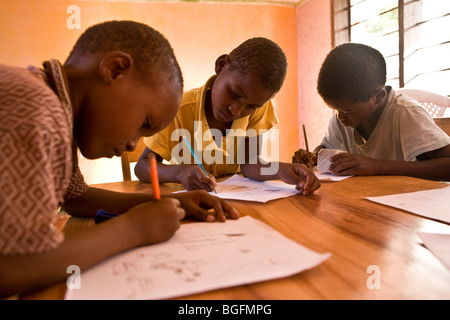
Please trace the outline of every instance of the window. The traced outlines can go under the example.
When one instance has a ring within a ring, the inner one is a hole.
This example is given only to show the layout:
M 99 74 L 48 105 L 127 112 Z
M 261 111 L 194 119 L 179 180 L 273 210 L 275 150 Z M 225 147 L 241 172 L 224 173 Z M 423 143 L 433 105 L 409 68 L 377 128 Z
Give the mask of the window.
M 444 95 L 450 96 L 450 1 L 445 0 L 332 0 L 333 11 L 334 45 L 338 45 L 346 42 L 362 43 L 374 47 L 384 55 L 387 65 L 387 84 L 397 88 L 403 87 L 424 89 Z

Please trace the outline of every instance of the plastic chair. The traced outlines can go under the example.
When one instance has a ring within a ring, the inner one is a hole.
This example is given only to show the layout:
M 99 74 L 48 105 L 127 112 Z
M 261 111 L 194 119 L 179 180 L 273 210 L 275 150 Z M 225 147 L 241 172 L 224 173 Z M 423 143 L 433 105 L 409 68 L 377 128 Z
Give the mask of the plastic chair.
M 434 118 L 439 117 L 443 117 L 446 112 L 446 110 L 450 108 L 450 98 L 439 94 L 424 90 L 416 89 L 411 89 L 401 88 L 396 90 L 397 94 L 398 93 L 404 94 L 418 101 L 421 106 Z
M 138 142 L 136 147 L 134 151 L 127 152 L 129 151 L 124 152 L 121 156 L 122 171 L 123 177 L 123 181 L 131 181 L 131 175 L 130 164 L 138 161 L 140 157 L 146 146 L 145 145 L 143 141 L 143 137 L 141 137 L 141 138 Z

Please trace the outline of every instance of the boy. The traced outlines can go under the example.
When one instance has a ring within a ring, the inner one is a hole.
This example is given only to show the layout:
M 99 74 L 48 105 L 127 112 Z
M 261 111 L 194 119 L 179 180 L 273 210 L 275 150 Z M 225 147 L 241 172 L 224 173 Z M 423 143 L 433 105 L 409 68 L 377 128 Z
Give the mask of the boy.
M 287 62 L 283 50 L 276 44 L 267 38 L 252 38 L 241 44 L 230 53 L 222 55 L 216 60 L 215 67 L 216 74 L 209 79 L 203 87 L 186 92 L 175 120 L 164 130 L 158 134 L 145 140 L 147 146 L 135 167 L 135 173 L 140 180 L 149 182 L 148 155 L 151 151 L 157 154 L 159 179 L 164 182 L 180 182 L 187 190 L 198 189 L 212 190 L 216 184 L 214 177 L 242 172 L 244 176 L 256 180 L 280 179 L 289 184 L 295 184 L 297 189 L 306 196 L 321 186 L 314 174 L 303 165 L 284 163 L 262 163 L 256 149 L 260 152 L 262 143 L 262 133 L 277 124 L 277 116 L 270 100 L 280 89 L 286 76 Z M 183 140 L 184 135 L 193 146 L 204 167 L 210 173 L 208 177 L 195 162 Z M 162 159 L 173 163 L 168 165 L 161 163 Z M 181 149 L 183 154 L 179 155 Z
M 330 169 L 333 174 L 340 175 L 404 175 L 427 179 L 450 180 L 450 138 L 435 124 L 429 115 L 415 100 L 395 92 L 391 87 L 385 86 L 386 78 L 386 66 L 384 58 L 377 50 L 362 44 L 348 43 L 337 47 L 328 54 L 321 68 L 318 79 L 318 92 L 328 106 L 336 111 L 331 119 L 326 133 L 320 145 L 310 155 L 301 149 L 294 154 L 293 162 L 305 163 L 311 157 L 316 161 L 318 151 L 323 148 L 343 150 L 348 152 L 332 156 Z
M 110 21 L 90 27 L 78 40 L 64 65 L 53 59 L 44 63 L 45 70 L 32 67 L 25 69 L 0 65 L 0 296 L 5 297 L 67 279 L 67 266 L 74 264 L 85 270 L 111 256 L 134 247 L 161 242 L 170 238 L 179 227 L 181 219 L 186 215 L 193 215 L 204 220 L 214 220 L 205 210 L 215 208 L 218 219 L 224 221 L 224 212 L 237 219 L 237 213 L 228 203 L 203 192 L 195 192 L 155 201 L 151 195 L 118 193 L 87 187 L 77 165 L 77 146 L 86 158 L 119 156 L 124 150 L 133 150 L 139 137 L 152 135 L 166 127 L 176 114 L 182 94 L 183 82 L 181 72 L 169 42 L 157 31 L 143 24 L 129 21 Z M 124 214 L 77 234 L 64 236 L 52 227 L 60 206 L 72 216 L 91 217 L 100 209 Z

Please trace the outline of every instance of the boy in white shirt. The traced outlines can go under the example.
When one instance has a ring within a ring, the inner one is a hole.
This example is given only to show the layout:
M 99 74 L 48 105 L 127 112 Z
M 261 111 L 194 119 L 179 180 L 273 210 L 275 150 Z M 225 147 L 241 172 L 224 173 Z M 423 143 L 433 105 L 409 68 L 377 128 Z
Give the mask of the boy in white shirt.
M 325 135 L 321 143 L 311 154 L 301 149 L 294 153 L 293 162 L 306 163 L 311 159 L 316 162 L 318 151 L 324 148 L 348 151 L 334 155 L 331 159 L 330 172 L 337 175 L 403 175 L 429 179 L 450 180 L 450 138 L 433 121 L 429 114 L 412 98 L 395 92 L 391 87 L 385 86 L 386 78 L 386 63 L 380 52 L 366 45 L 352 43 L 348 43 L 337 47 L 328 54 L 321 68 L 318 79 L 318 92 L 328 106 L 336 111 L 330 121 Z

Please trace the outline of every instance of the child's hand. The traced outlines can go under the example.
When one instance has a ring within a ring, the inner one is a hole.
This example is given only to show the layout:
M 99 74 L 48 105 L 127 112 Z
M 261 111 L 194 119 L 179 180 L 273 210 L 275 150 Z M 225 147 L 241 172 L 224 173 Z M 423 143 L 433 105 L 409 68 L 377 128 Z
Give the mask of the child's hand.
M 186 213 L 186 216 L 192 216 L 204 221 L 211 222 L 217 220 L 222 222 L 226 221 L 226 215 L 232 219 L 238 219 L 239 217 L 237 210 L 227 201 L 211 195 L 203 190 L 196 190 L 198 191 L 183 192 L 169 195 L 170 197 L 174 197 L 179 200 Z M 207 211 L 213 208 L 215 212 Z
M 130 219 L 133 229 L 139 237 L 139 245 L 145 245 L 157 243 L 165 241 L 172 237 L 176 231 L 180 226 L 180 220 L 185 217 L 185 212 L 183 208 L 181 208 L 179 200 L 171 198 L 166 198 L 156 201 L 146 202 L 132 208 L 118 218 Z
M 304 165 L 296 163 L 292 164 L 280 162 L 280 165 L 278 175 L 280 179 L 286 183 L 296 185 L 296 189 L 300 191 L 304 195 L 309 195 L 311 194 L 320 187 L 320 182 L 313 172 Z
M 377 175 L 379 172 L 379 167 L 380 161 L 366 157 L 357 154 L 349 153 L 341 153 L 335 155 L 331 158 L 330 173 L 337 175 Z
M 316 164 L 317 164 L 317 156 L 315 153 L 307 152 L 309 151 L 302 149 L 298 149 L 294 154 L 292 158 L 292 163 L 296 163 L 303 164 L 309 168 L 310 168 Z
M 188 190 L 196 190 L 201 189 L 205 190 L 209 192 L 213 191 L 213 188 L 217 186 L 214 176 L 210 175 L 207 177 L 203 171 L 199 166 L 195 165 L 191 165 L 189 166 L 183 166 L 183 168 L 177 177 L 181 184 Z

